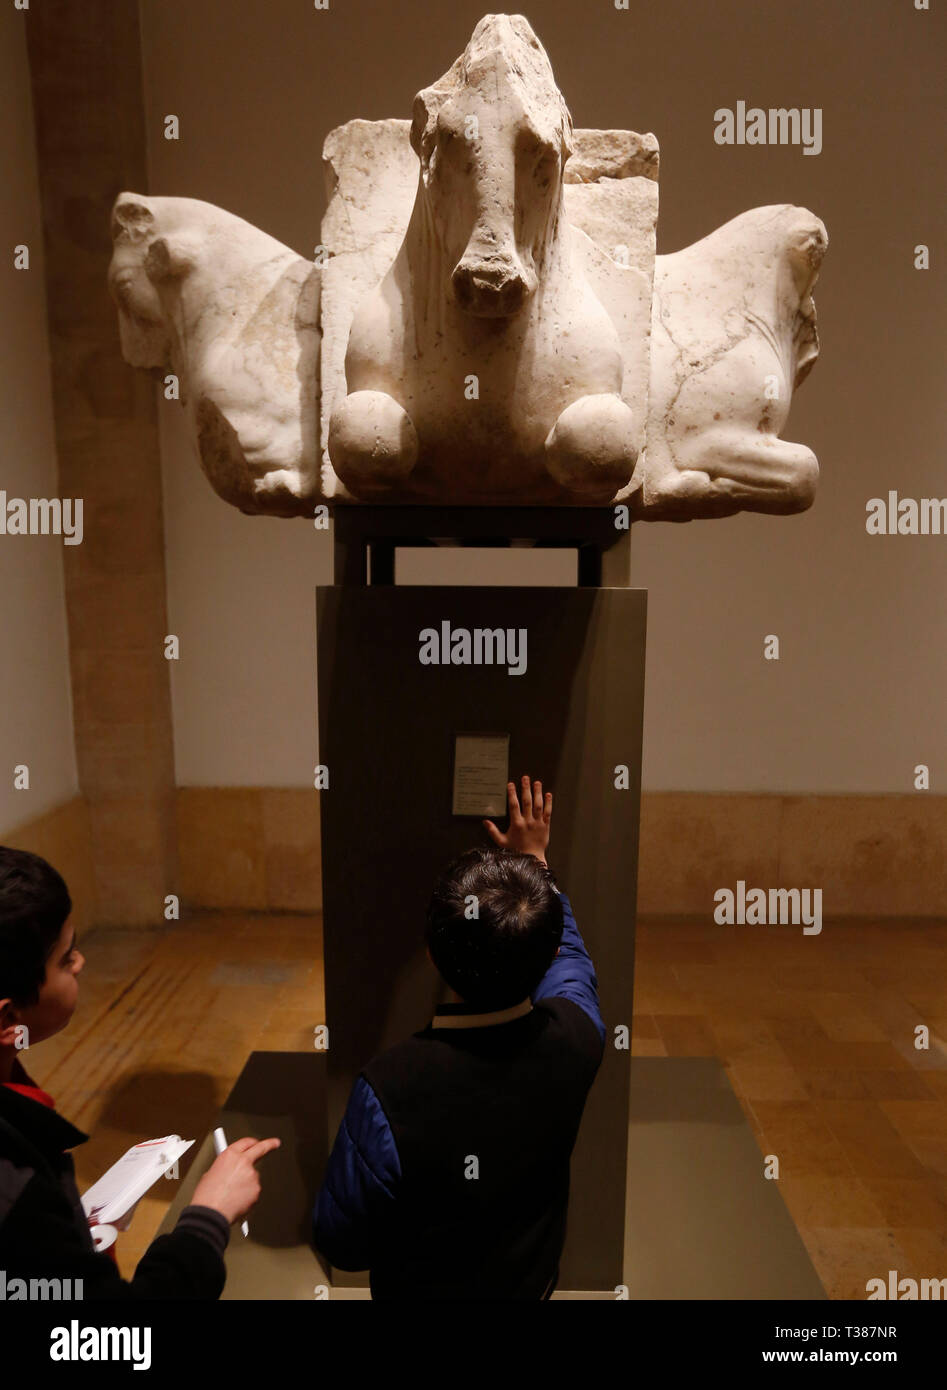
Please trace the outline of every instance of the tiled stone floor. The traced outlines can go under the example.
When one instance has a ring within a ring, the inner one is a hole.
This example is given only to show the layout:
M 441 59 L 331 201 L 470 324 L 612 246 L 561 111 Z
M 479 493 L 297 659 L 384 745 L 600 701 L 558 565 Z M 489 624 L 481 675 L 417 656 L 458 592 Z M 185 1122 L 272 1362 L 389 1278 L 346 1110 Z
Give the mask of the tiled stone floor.
M 826 922 L 821 936 L 804 937 L 800 928 L 722 927 L 691 919 L 652 918 L 639 923 L 632 1050 L 636 1055 L 720 1057 L 763 1153 L 779 1156 L 780 1189 L 830 1297 L 865 1299 L 865 1281 L 893 1269 L 917 1279 L 947 1277 L 947 921 Z M 201 1140 L 252 1049 L 307 1050 L 324 1015 L 321 924 L 318 916 L 206 913 L 152 931 L 95 931 L 82 944 L 87 957 L 77 1014 L 68 1029 L 24 1058 L 34 1077 L 53 1093 L 61 1110 L 94 1137 L 76 1155 L 81 1188 L 138 1139 L 174 1131 Z M 129 1273 L 156 1229 L 175 1189 L 169 1181 L 152 1190 L 119 1243 L 120 1265 Z M 930 1029 L 929 1049 L 914 1048 L 917 1025 Z

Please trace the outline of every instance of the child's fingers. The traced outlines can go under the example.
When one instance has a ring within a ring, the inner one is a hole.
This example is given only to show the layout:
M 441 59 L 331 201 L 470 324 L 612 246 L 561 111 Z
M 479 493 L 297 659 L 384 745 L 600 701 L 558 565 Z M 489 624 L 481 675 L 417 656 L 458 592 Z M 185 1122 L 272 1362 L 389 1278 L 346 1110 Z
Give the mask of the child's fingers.
M 548 824 L 550 820 L 552 811 L 552 801 L 553 797 L 551 792 L 547 792 L 545 795 L 543 811 L 543 821 Z
M 223 1152 L 232 1151 L 235 1153 L 241 1153 L 245 1152 L 254 1146 L 258 1141 L 252 1137 L 246 1136 L 231 1142 Z
M 228 1149 L 224 1151 L 248 1156 L 251 1162 L 255 1162 L 266 1153 L 280 1146 L 281 1141 L 277 1138 L 271 1138 L 260 1142 L 252 1137 L 243 1137 L 228 1145 Z
M 498 845 L 502 847 L 504 841 L 504 837 L 495 824 L 489 820 L 485 819 L 481 822 L 490 836 Z
M 533 794 L 532 809 L 534 818 L 538 819 L 541 818 L 543 810 L 543 798 L 542 785 L 541 781 L 537 780 L 533 782 Z
M 276 1137 L 253 1143 L 253 1146 L 245 1151 L 245 1156 L 251 1163 L 255 1163 L 266 1154 L 280 1147 L 282 1142 Z
M 508 785 L 508 796 L 509 816 L 511 825 L 521 824 L 523 820 L 515 784 L 511 781 Z
M 532 798 L 530 788 L 530 779 L 528 775 L 524 775 L 522 779 L 522 796 L 523 818 L 526 823 L 531 823 L 533 811 Z

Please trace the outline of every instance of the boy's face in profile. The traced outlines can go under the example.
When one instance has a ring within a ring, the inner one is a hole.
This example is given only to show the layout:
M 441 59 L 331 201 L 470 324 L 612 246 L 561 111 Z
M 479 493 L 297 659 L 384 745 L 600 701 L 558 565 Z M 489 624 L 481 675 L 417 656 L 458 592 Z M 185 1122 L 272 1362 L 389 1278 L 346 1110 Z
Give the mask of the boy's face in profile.
M 67 1025 L 75 1009 L 78 996 L 78 977 L 85 963 L 84 958 L 77 948 L 74 928 L 70 919 L 66 919 L 56 944 L 47 959 L 45 977 L 36 1003 L 16 1007 L 16 1021 L 28 1027 L 30 1046 L 52 1036 Z

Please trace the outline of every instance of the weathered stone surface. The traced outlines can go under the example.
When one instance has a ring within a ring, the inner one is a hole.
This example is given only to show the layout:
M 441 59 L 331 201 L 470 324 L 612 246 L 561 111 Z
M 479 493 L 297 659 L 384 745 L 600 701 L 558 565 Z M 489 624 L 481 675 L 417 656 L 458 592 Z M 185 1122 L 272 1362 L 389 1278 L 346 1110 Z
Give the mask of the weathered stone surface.
M 328 452 L 329 423 L 337 406 L 346 397 L 345 354 L 355 309 L 368 292 L 379 284 L 395 258 L 407 228 L 418 183 L 418 162 L 410 144 L 410 121 L 390 119 L 378 121 L 353 120 L 329 133 L 322 153 L 328 203 L 321 229 L 321 242 L 329 257 L 323 268 L 321 291 L 321 458 L 322 490 L 327 498 L 344 498 L 348 495 L 333 469 Z
M 602 177 L 596 182 L 566 185 L 564 202 L 576 242 L 581 245 L 584 272 L 598 299 L 605 306 L 620 338 L 623 367 L 621 396 L 634 415 L 629 442 L 640 460 L 633 477 L 613 495 L 615 501 L 624 501 L 639 490 L 642 478 L 640 452 L 644 444 L 650 382 L 650 316 L 655 258 L 655 234 L 658 206 L 658 185 L 650 177 L 630 176 L 621 178 Z
M 604 178 L 617 180 L 635 177 L 642 177 L 657 183 L 659 168 L 659 151 L 657 138 L 651 133 L 643 134 L 622 130 L 597 130 L 580 128 L 573 131 L 573 149 L 564 171 L 565 184 L 593 183 Z
M 320 237 L 330 257 L 323 271 L 321 377 L 323 432 L 323 490 L 328 497 L 349 498 L 334 469 L 327 451 L 329 419 L 347 393 L 344 360 L 355 307 L 389 270 L 408 228 L 418 188 L 418 158 L 410 144 L 410 121 L 393 119 L 374 122 L 355 120 L 331 132 L 322 151 L 329 202 Z M 600 132 L 581 130 L 573 132 L 575 151 L 565 165 L 564 208 L 570 225 L 587 236 L 573 237 L 582 270 L 619 334 L 624 367 L 621 396 L 639 415 L 630 440 L 636 452 L 642 441 L 648 385 L 651 287 L 657 212 L 657 142 L 653 136 L 621 131 Z M 372 416 L 370 435 L 373 440 L 375 403 L 363 402 Z M 587 181 L 568 177 L 575 164 Z M 637 486 L 629 483 L 618 495 L 625 496 Z
M 637 268 L 645 277 L 649 288 L 649 303 L 655 256 L 655 234 L 658 211 L 658 186 L 642 176 L 619 179 L 604 178 L 596 182 L 565 185 L 564 204 L 569 223 L 583 231 L 615 264 Z
M 125 192 L 115 202 L 112 219 L 114 247 L 108 282 L 118 308 L 123 355 L 133 365 L 177 375 L 204 471 L 219 495 L 246 512 L 291 516 L 309 511 L 318 494 L 318 409 L 319 268 L 242 219 L 199 200 L 147 196 Z
M 319 500 L 457 504 L 598 505 L 627 500 L 635 518 L 680 520 L 741 510 L 799 511 L 812 502 L 819 468 L 809 448 L 781 440 L 793 392 L 819 353 L 811 291 L 828 241 L 822 223 L 804 208 L 754 208 L 682 252 L 655 259 L 659 155 L 654 135 L 574 128 L 543 48 L 521 15 L 481 19 L 464 52 L 442 78 L 416 96 L 412 120 L 351 121 L 330 133 L 322 154 L 329 198 L 314 266 L 240 219 L 196 200 L 120 195 L 113 219 L 115 250 L 110 281 L 117 300 L 126 361 L 179 374 L 204 469 L 219 493 L 244 510 L 293 516 Z
M 613 266 L 565 217 L 563 170 L 573 148 L 573 126 L 544 51 L 523 17 L 489 16 L 479 23 L 465 51 L 441 80 L 416 97 L 410 140 L 420 162 L 420 183 L 403 242 L 383 281 L 362 300 L 352 321 L 345 361 L 347 396 L 334 405 L 327 439 L 332 466 L 349 492 L 358 498 L 469 503 L 606 502 L 630 484 L 643 435 L 646 395 L 628 400 L 622 337 L 585 271 L 615 280 L 624 335 L 647 340 L 649 285 L 633 266 Z M 585 404 L 557 431 L 559 416 L 583 399 Z M 627 146 L 609 167 L 628 166 Z M 640 387 L 644 376 L 639 369 L 628 377 Z M 380 395 L 389 396 L 399 411 L 384 407 Z
M 410 120 L 391 118 L 373 121 L 355 119 L 331 131 L 324 142 L 322 158 L 328 206 L 321 225 L 322 242 L 333 256 L 355 252 L 369 257 L 378 280 L 391 264 L 377 254 L 379 238 L 395 237 L 395 250 L 404 236 L 418 184 L 418 162 L 410 143 Z
M 819 472 L 816 457 L 808 447 L 777 438 L 787 419 L 793 390 L 811 370 L 819 350 L 812 291 L 828 243 L 825 227 L 811 212 L 788 204 L 751 209 L 683 251 L 657 258 L 653 310 L 650 412 L 643 487 L 636 502 L 644 519 L 683 519 L 729 515 L 743 509 L 780 513 L 803 511 L 813 500 Z

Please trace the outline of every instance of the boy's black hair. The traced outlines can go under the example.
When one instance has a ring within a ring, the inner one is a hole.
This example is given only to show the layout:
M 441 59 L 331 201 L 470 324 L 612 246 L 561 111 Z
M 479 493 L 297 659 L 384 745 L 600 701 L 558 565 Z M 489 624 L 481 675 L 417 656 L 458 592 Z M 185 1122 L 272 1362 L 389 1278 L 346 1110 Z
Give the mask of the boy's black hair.
M 510 1007 L 530 995 L 557 954 L 563 930 L 563 909 L 549 869 L 532 856 L 490 846 L 470 850 L 451 863 L 435 885 L 428 911 L 426 938 L 431 957 L 440 974 L 465 1002 L 486 1010 Z
M 0 846 L 0 998 L 10 998 L 15 1005 L 24 1006 L 36 1003 L 45 978 L 48 959 L 72 910 L 72 904 L 64 879 L 46 860 L 31 852 Z

